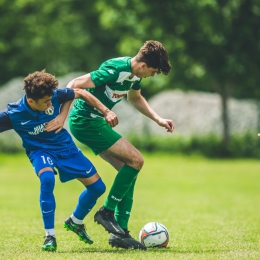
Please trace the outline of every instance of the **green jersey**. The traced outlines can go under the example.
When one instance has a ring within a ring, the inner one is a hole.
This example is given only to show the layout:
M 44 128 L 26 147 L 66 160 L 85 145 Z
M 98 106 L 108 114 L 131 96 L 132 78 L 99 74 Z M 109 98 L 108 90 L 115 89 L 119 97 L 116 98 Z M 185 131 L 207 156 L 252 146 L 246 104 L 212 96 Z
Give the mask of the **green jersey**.
M 131 57 L 120 57 L 118 58 L 110 59 L 101 64 L 98 70 L 94 71 L 90 73 L 91 78 L 95 85 L 95 88 L 85 89 L 88 91 L 103 103 L 107 108 L 112 109 L 116 103 L 120 102 L 127 94 L 131 88 L 138 91 L 141 87 L 141 79 L 135 76 L 128 78 L 132 74 L 131 65 Z M 85 116 L 89 116 L 93 118 L 103 116 L 101 112 L 87 103 L 81 99 L 76 99 L 71 115 L 79 114 Z

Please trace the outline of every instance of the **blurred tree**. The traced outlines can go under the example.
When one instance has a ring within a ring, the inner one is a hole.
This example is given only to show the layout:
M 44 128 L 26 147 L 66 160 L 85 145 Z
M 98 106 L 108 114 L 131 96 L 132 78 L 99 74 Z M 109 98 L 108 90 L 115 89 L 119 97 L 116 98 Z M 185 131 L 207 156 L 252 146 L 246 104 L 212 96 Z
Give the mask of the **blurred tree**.
M 97 16 L 93 8 L 95 0 L 83 1 L 79 0 L 73 1 L 59 0 L 55 1 L 47 0 L 15 0 L 11 1 L 3 0 L 0 3 L 0 68 L 1 74 L 0 81 L 0 85 L 13 77 L 22 76 L 27 76 L 28 73 L 46 68 L 48 72 L 53 73 L 57 76 L 62 75 L 74 71 L 87 71 L 98 66 L 102 60 L 110 55 L 116 55 L 112 44 L 106 48 L 107 42 L 116 41 L 111 37 L 109 37 L 99 25 Z
M 44 68 L 58 76 L 74 71 L 89 71 L 97 68 L 103 60 L 120 55 L 134 56 L 145 41 L 151 39 L 161 41 L 169 52 L 172 65 L 172 71 L 167 77 L 161 76 L 143 81 L 144 86 L 143 91 L 145 96 L 149 97 L 162 88 L 175 88 L 211 91 L 219 93 L 222 99 L 223 133 L 223 144 L 227 146 L 229 139 L 229 122 L 227 108 L 228 99 L 232 96 L 240 98 L 260 98 L 260 77 L 258 72 L 260 63 L 258 57 L 260 53 L 260 33 L 259 28 L 260 0 L 175 0 L 166 0 L 162 1 L 150 0 L 86 0 L 37 0 L 0 0 L 0 6 L 0 85 L 15 76 L 25 76 L 30 72 Z
M 169 51 L 173 67 L 168 79 L 167 88 L 176 88 L 212 91 L 220 94 L 222 101 L 223 135 L 223 145 L 227 148 L 229 141 L 229 123 L 227 106 L 228 100 L 231 96 L 242 98 L 256 97 L 260 98 L 260 91 L 259 87 L 260 79 L 258 71 L 260 63 L 258 57 L 260 53 L 260 33 L 259 28 L 260 0 L 194 0 L 178 1 L 166 0 L 162 1 L 150 0 L 134 0 L 130 1 L 122 0 L 99 0 L 96 5 L 99 12 L 101 25 L 108 30 L 118 34 L 119 44 L 119 51 L 123 53 L 130 52 L 147 39 L 155 39 L 162 42 Z M 157 84 L 153 84 L 148 90 L 152 94 Z M 153 83 L 158 83 L 154 78 Z
M 260 10 L 259 7 L 260 1 L 256 0 L 236 0 L 230 1 L 218 0 L 216 1 L 208 0 L 202 1 L 195 1 L 195 6 L 191 8 L 183 7 L 180 11 L 189 21 L 180 36 L 186 44 L 185 51 L 189 57 L 197 63 L 204 73 L 202 80 L 207 83 L 206 90 L 210 89 L 220 94 L 222 100 L 223 136 L 223 145 L 227 148 L 229 141 L 229 123 L 227 106 L 228 100 L 231 96 L 242 98 L 260 98 L 260 91 L 258 87 L 260 82 L 260 74 L 257 72 L 260 65 L 259 59 L 255 58 L 260 54 L 260 47 L 259 42 L 260 38 L 259 23 Z M 202 84 L 200 89 L 204 89 L 205 84 Z

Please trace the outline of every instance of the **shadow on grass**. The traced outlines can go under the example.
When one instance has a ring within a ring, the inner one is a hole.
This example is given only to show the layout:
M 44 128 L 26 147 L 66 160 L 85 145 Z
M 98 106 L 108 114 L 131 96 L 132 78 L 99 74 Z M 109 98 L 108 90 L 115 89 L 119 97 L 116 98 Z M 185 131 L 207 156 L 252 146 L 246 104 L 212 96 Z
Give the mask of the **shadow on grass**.
M 79 254 L 84 253 L 93 253 L 118 254 L 123 254 L 131 252 L 148 253 L 158 253 L 163 254 L 167 253 L 167 254 L 171 253 L 176 254 L 188 254 L 193 253 L 197 254 L 206 253 L 219 253 L 235 251 L 231 249 L 229 250 L 218 249 L 202 250 L 195 250 L 197 249 L 192 250 L 188 249 L 189 250 L 180 250 L 168 247 L 164 248 L 149 248 L 146 250 L 137 250 L 117 248 L 115 250 L 114 248 L 108 249 L 102 249 L 97 247 L 93 247 L 91 248 L 84 248 L 75 250 L 57 251 L 56 253 L 62 254 L 67 253 L 75 253 Z
M 113 254 L 115 253 L 122 254 L 132 252 L 140 252 L 144 253 L 149 252 L 174 252 L 174 251 L 168 248 L 149 248 L 146 250 L 140 250 L 124 249 L 120 248 L 102 249 L 97 247 L 93 247 L 91 248 L 82 248 L 78 249 L 66 250 L 57 251 L 56 253 L 95 253 L 109 253 Z

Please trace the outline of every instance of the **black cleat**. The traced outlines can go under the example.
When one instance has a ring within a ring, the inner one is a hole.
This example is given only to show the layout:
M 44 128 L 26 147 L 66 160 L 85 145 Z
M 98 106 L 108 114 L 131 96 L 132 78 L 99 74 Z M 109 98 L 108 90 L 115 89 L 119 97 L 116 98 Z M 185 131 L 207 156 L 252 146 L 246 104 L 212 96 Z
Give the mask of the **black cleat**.
M 124 235 L 125 233 L 123 229 L 119 226 L 114 217 L 114 212 L 109 210 L 107 210 L 103 207 L 101 207 L 96 213 L 94 217 L 94 221 L 103 226 L 107 232 L 117 235 Z
M 84 224 L 77 224 L 73 222 L 71 218 L 69 218 L 64 221 L 64 229 L 65 227 L 67 231 L 72 231 L 76 234 L 77 234 L 80 240 L 84 242 L 89 244 L 93 244 L 93 242 L 91 238 L 89 236 L 86 231 L 85 226 Z
M 125 231 L 125 235 L 121 236 L 116 235 L 112 234 L 111 234 L 109 239 L 109 243 L 112 247 L 128 249 L 139 250 L 146 250 L 147 248 L 142 244 L 137 241 L 131 237 L 128 230 L 123 230 Z
M 57 250 L 57 247 L 56 238 L 52 236 L 49 235 L 43 238 L 45 238 L 44 244 L 41 247 L 42 250 L 45 251 L 51 251 L 53 252 Z

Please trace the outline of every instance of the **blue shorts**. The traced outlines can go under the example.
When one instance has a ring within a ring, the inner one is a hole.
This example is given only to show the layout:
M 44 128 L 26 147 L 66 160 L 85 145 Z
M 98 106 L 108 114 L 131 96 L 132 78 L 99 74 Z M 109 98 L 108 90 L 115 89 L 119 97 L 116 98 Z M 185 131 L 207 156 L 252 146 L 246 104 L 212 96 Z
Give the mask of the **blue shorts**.
M 77 148 L 72 149 L 60 152 L 44 151 L 39 150 L 35 151 L 31 151 L 27 154 L 34 168 L 34 170 L 37 175 L 40 170 L 46 167 L 51 167 L 56 173 L 58 170 L 59 177 L 61 182 L 66 182 L 78 178 L 88 178 L 92 176 L 97 172 L 93 164 L 82 154 L 81 150 Z

